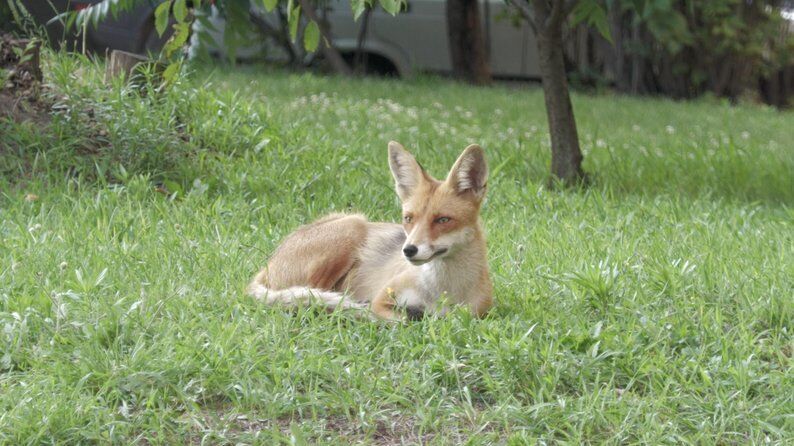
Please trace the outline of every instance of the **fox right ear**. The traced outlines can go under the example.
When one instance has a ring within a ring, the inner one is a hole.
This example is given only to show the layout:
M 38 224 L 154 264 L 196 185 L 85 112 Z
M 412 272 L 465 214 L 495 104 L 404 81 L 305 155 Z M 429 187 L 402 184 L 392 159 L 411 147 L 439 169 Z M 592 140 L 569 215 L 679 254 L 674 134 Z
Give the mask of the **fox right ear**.
M 396 191 L 401 200 L 408 199 L 423 179 L 424 174 L 420 166 L 412 155 L 400 144 L 394 141 L 388 143 L 389 165 L 396 184 Z

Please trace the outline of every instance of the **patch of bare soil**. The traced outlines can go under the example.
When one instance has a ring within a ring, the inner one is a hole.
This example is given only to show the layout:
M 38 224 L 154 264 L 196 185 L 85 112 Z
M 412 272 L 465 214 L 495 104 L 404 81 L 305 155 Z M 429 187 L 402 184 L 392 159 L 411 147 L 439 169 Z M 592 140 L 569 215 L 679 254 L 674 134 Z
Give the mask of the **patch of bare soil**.
M 22 122 L 29 121 L 36 125 L 47 125 L 50 121 L 50 105 L 42 97 L 42 75 L 40 67 L 40 47 L 38 42 L 22 39 L 18 39 L 9 34 L 0 35 L 0 119 L 9 118 L 16 122 Z
M 362 444 L 378 446 L 395 446 L 409 444 L 427 444 L 437 442 L 440 438 L 451 444 L 465 444 L 472 433 L 497 432 L 499 427 L 487 423 L 483 425 L 465 422 L 446 424 L 441 432 L 423 432 L 417 419 L 409 414 L 393 414 L 385 416 L 371 424 L 364 425 L 359 421 L 340 415 L 329 415 L 314 419 L 284 417 L 280 418 L 260 418 L 253 414 L 243 414 L 220 403 L 216 408 L 197 412 L 186 413 L 180 422 L 192 426 L 190 438 L 186 439 L 185 444 L 206 444 L 206 439 L 218 436 L 228 439 L 238 439 L 242 442 L 257 438 L 262 431 L 274 431 L 287 438 L 303 433 L 308 437 L 302 439 L 306 444 L 326 443 L 333 439 L 342 444 Z
M 189 444 L 199 444 L 204 436 L 209 432 L 221 433 L 232 438 L 239 437 L 255 436 L 259 431 L 271 431 L 275 430 L 285 437 L 293 436 L 293 426 L 308 423 L 319 432 L 326 432 L 342 438 L 346 444 L 369 444 L 379 446 L 388 446 L 406 444 L 424 444 L 432 441 L 435 435 L 430 433 L 421 433 L 412 418 L 403 416 L 394 418 L 388 422 L 379 422 L 374 426 L 365 427 L 356 422 L 341 416 L 332 416 L 313 421 L 284 418 L 278 419 L 258 419 L 232 413 L 208 413 L 191 421 L 196 428 L 196 437 L 191 440 Z M 320 438 L 305 439 L 311 443 Z M 461 435 L 460 441 L 465 443 L 465 438 Z

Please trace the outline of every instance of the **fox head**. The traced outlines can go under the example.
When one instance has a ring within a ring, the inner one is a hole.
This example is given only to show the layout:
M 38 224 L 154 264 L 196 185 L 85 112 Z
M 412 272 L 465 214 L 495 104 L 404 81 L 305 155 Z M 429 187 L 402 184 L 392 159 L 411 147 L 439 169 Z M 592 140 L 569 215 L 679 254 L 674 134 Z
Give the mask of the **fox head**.
M 406 233 L 406 240 L 403 246 L 403 253 L 408 261 L 415 265 L 421 265 L 435 259 L 450 256 L 478 236 L 480 206 L 486 193 L 487 169 L 483 149 L 477 145 L 470 145 L 461 154 L 451 169 L 445 180 L 441 181 L 434 179 L 418 164 L 413 156 L 400 144 L 392 141 L 388 146 L 390 168 L 396 183 L 396 191 L 402 203 L 403 217 L 403 226 Z

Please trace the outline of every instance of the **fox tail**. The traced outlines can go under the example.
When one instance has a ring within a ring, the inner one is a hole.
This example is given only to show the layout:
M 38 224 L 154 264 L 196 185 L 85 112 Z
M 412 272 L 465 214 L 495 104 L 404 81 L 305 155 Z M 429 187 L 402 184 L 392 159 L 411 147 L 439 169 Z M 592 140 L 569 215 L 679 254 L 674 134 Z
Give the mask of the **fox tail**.
M 331 291 L 307 287 L 292 287 L 278 290 L 270 289 L 261 284 L 252 284 L 248 289 L 248 294 L 252 297 L 256 299 L 262 300 L 269 305 L 281 305 L 291 307 L 303 307 L 313 305 L 319 305 L 329 310 L 340 309 L 368 309 L 367 303 L 356 302 L 350 299 L 342 293 Z

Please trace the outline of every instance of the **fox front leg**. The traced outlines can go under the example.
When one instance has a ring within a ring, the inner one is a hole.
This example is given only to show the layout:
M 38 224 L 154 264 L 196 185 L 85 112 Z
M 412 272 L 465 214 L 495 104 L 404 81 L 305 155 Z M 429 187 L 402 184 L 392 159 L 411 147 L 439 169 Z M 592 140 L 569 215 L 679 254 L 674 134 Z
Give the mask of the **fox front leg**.
M 387 287 L 379 293 L 377 297 L 372 301 L 371 310 L 379 319 L 398 322 L 402 320 L 398 312 L 396 312 L 397 302 L 393 288 Z
M 371 309 L 376 316 L 382 319 L 396 321 L 403 320 L 402 310 L 404 310 L 405 314 L 409 320 L 418 320 L 423 318 L 426 309 L 424 303 L 416 289 L 409 287 L 399 288 L 393 284 L 393 286 L 386 287 L 372 302 Z

